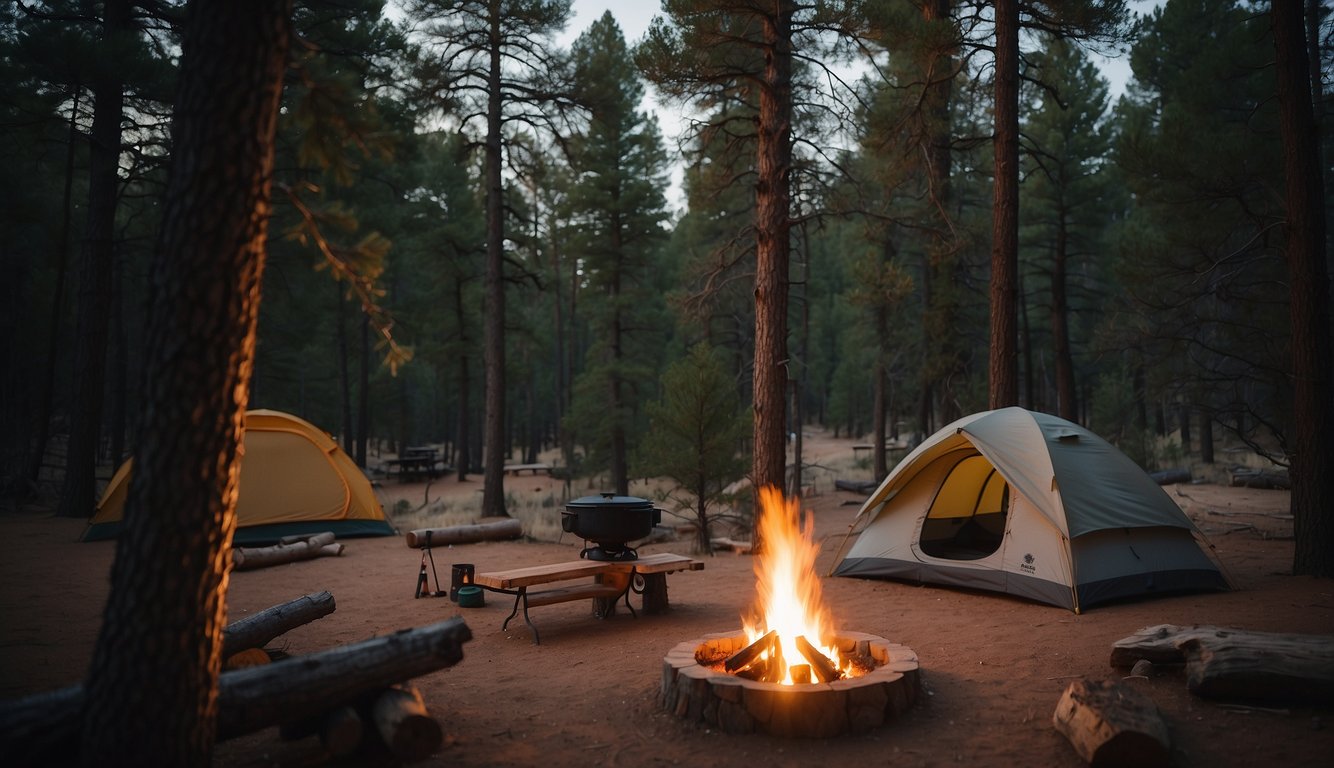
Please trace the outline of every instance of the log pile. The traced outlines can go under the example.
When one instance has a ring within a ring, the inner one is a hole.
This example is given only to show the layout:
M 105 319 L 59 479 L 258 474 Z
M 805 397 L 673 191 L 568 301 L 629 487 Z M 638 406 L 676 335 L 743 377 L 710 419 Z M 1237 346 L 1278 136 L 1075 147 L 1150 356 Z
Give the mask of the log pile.
M 224 671 L 219 678 L 217 739 L 225 740 L 277 725 L 283 734 L 318 734 L 327 751 L 341 754 L 382 742 L 401 762 L 420 759 L 440 748 L 439 726 L 429 716 L 420 695 L 401 683 L 458 663 L 462 657 L 462 646 L 472 635 L 461 617 L 456 618 L 310 654 L 269 663 Z M 20 765 L 42 765 L 75 762 L 84 692 L 81 684 L 24 698 L 0 702 L 0 754 Z M 269 629 L 240 628 L 250 637 L 261 637 L 292 618 L 292 613 L 323 610 L 285 604 L 269 610 L 262 621 Z M 252 640 L 229 640 L 224 634 L 224 648 Z M 298 600 L 320 605 L 317 595 Z
M 342 544 L 335 542 L 335 534 L 331 532 L 285 537 L 276 545 L 265 547 L 243 548 L 233 548 L 233 569 L 239 571 L 250 570 L 325 556 L 340 556 L 344 548 Z

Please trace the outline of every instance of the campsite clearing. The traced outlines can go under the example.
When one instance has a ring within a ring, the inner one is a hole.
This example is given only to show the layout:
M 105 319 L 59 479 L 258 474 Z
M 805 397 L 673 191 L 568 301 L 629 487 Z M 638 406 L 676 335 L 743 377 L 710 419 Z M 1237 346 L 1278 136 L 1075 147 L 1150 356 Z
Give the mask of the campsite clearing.
M 662 656 L 681 641 L 738 628 L 755 584 L 751 556 L 723 553 L 707 559 L 704 572 L 671 580 L 671 611 L 661 615 L 590 620 L 584 600 L 541 609 L 542 644 L 536 647 L 525 624 L 500 629 L 510 601 L 488 601 L 482 608 L 460 609 L 446 598 L 413 599 L 421 553 L 390 537 L 348 540 L 344 555 L 232 575 L 228 618 L 233 621 L 287 600 L 328 589 L 338 602 L 336 612 L 284 634 L 283 650 L 299 655 L 461 615 L 474 633 L 459 664 L 415 681 L 446 733 L 446 747 L 423 765 L 600 766 L 875 765 L 1081 768 L 1084 764 L 1050 722 L 1058 701 L 1074 678 L 1119 679 L 1126 673 L 1108 665 L 1112 644 L 1145 626 L 1208 624 L 1261 631 L 1329 634 L 1334 626 L 1334 582 L 1287 575 L 1293 550 L 1287 492 L 1184 484 L 1165 489 L 1211 537 L 1240 590 L 1101 605 L 1083 614 L 999 594 L 851 578 L 822 578 L 823 591 L 839 627 L 869 632 L 912 647 L 920 657 L 925 696 L 902 720 L 866 734 L 816 741 L 706 732 L 660 710 Z M 114 548 L 113 542 L 78 543 L 82 522 L 30 512 L 0 516 L 0 533 L 11 546 L 0 564 L 0 695 L 9 697 L 78 681 L 91 658 Z M 1240 708 L 1190 695 L 1181 670 L 1162 668 L 1153 677 L 1125 681 L 1153 698 L 1170 728 L 1176 768 L 1241 768 L 1254 765 L 1325 766 L 1334 750 L 1334 710 L 1294 705 Z M 436 548 L 436 561 L 447 574 L 450 562 L 475 563 L 479 572 L 574 559 L 583 542 L 554 536 L 545 541 L 500 541 Z M 308 764 L 317 745 L 310 740 L 283 743 L 271 729 L 218 745 L 216 767 Z M 809 503 L 822 547 L 816 568 L 825 575 L 862 497 L 824 487 Z M 805 444 L 825 466 L 852 457 L 852 440 L 834 440 L 817 432 Z M 552 490 L 550 477 L 507 478 L 506 489 L 518 499 L 542 498 Z M 431 494 L 473 499 L 483 484 L 479 475 L 462 484 L 448 477 L 430 484 Z M 415 503 L 422 498 L 425 483 L 389 483 L 385 490 Z M 645 546 L 643 552 L 684 551 L 678 541 Z

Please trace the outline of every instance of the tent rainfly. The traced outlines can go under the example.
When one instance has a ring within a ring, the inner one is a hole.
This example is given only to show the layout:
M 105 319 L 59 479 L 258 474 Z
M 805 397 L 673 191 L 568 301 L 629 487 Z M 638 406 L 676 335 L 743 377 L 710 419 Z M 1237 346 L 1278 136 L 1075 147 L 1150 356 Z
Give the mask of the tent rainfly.
M 328 434 L 301 418 L 282 412 L 261 409 L 248 411 L 240 450 L 241 458 L 238 490 L 236 544 L 252 545 L 271 543 L 284 536 L 329 531 L 340 537 L 395 535 L 366 476 Z M 132 468 L 132 458 L 121 465 L 106 488 L 82 538 L 85 542 L 114 538 L 119 531 Z
M 860 508 L 848 535 L 855 538 L 832 572 L 836 575 L 896 579 L 1001 592 L 1070 609 L 1075 612 L 1106 601 L 1171 593 L 1230 589 L 1230 585 L 1217 564 L 1201 548 L 1196 527 L 1160 486 L 1123 453 L 1085 428 L 1054 416 L 1011 407 L 969 415 L 939 430 L 904 458 Z

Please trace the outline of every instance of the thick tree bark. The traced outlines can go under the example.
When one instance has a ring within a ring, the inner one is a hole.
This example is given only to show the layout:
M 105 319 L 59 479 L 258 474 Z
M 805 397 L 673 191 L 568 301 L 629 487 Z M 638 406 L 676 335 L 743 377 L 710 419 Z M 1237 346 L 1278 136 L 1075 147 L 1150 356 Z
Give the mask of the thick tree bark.
M 1017 339 L 1018 229 L 1018 67 L 1019 8 L 1017 0 L 995 0 L 995 106 L 993 236 L 991 262 L 990 309 L 989 406 L 994 409 L 1018 404 Z
M 72 408 L 65 480 L 58 511 L 61 517 L 87 518 L 95 507 L 95 472 L 101 424 L 113 269 L 118 176 L 124 94 L 117 68 L 109 61 L 97 68 L 94 83 L 94 111 L 91 135 L 87 227 L 78 276 L 78 292 Z M 130 28 L 130 4 L 125 0 L 108 0 L 103 7 L 103 51 L 108 57 L 114 45 Z
M 1334 354 L 1330 331 L 1330 283 L 1325 246 L 1324 192 L 1319 161 L 1319 128 L 1315 119 L 1302 9 L 1298 2 L 1273 2 L 1272 9 L 1276 55 L 1280 130 L 1283 146 L 1287 216 L 1285 235 L 1289 276 L 1293 403 L 1293 421 L 1289 453 L 1292 490 L 1290 505 L 1294 521 L 1294 574 L 1334 577 L 1334 472 L 1329 471 L 1334 465 Z
M 80 740 L 81 759 L 90 765 L 208 765 L 214 741 L 227 581 L 235 522 L 239 447 L 249 392 L 268 217 L 274 133 L 290 31 L 290 4 L 285 0 L 200 0 L 189 7 L 173 128 L 172 163 L 153 268 L 149 323 L 146 335 L 143 426 L 111 578 L 111 591 L 88 677 Z
M 759 110 L 757 161 L 756 216 L 755 338 L 753 396 L 754 424 L 752 484 L 757 490 L 768 486 L 784 493 L 786 456 L 787 327 L 789 256 L 792 95 L 792 20 L 795 6 L 791 0 L 777 0 L 770 15 L 764 16 L 765 60 Z M 763 549 L 756 529 L 756 551 Z
M 509 516 L 505 508 L 503 479 L 507 442 L 505 427 L 505 288 L 503 270 L 504 253 L 503 188 L 501 174 L 502 151 L 501 36 L 498 10 L 494 10 L 490 19 L 491 47 L 487 102 L 487 133 L 485 141 L 485 196 L 487 239 L 484 293 L 485 297 L 483 338 L 485 402 L 482 516 Z

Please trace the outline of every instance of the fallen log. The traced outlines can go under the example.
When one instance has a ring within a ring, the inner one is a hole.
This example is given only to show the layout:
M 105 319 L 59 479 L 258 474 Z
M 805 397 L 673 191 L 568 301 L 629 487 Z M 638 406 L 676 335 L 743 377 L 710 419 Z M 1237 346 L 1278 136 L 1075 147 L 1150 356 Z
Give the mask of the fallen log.
M 1069 685 L 1057 705 L 1052 720 L 1054 728 L 1067 738 L 1080 757 L 1093 766 L 1132 766 L 1136 768 L 1168 765 L 1170 761 L 1170 739 L 1166 725 L 1152 699 L 1122 682 L 1076 680 Z
M 333 612 L 336 607 L 334 598 L 327 590 L 319 593 L 309 594 L 269 608 L 231 623 L 223 631 L 223 657 L 228 658 L 243 650 L 262 647 L 270 641 L 290 630 L 316 620 Z
M 479 523 L 437 528 L 428 528 L 409 531 L 405 536 L 408 548 L 420 548 L 453 544 L 516 539 L 522 535 L 522 522 L 516 518 L 504 518 Z
M 233 569 L 239 571 L 250 570 L 325 556 L 339 556 L 343 550 L 343 545 L 334 541 L 335 535 L 331 532 L 325 532 L 286 544 L 280 544 L 267 547 L 241 548 L 233 548 Z
M 1112 645 L 1111 664 L 1115 667 L 1130 666 L 1142 658 L 1156 664 L 1185 664 L 1188 688 L 1200 696 L 1300 703 L 1334 702 L 1334 636 L 1262 632 L 1207 626 L 1156 625 L 1144 628 Z
M 1274 490 L 1272 489 L 1290 490 L 1292 485 L 1287 472 L 1276 472 L 1238 467 L 1230 470 L 1230 486 Z
M 1159 485 L 1167 485 L 1183 483 L 1191 483 L 1193 478 L 1191 472 L 1188 468 L 1176 468 L 1149 473 L 1149 476 Z
M 221 741 L 268 727 L 308 720 L 341 705 L 354 703 L 364 692 L 382 688 L 457 664 L 462 658 L 462 644 L 471 639 L 471 632 L 460 616 L 445 621 L 299 657 L 291 657 L 266 665 L 225 672 L 219 678 L 217 737 Z M 76 762 L 77 735 L 85 696 L 81 684 L 0 703 L 0 753 L 17 765 L 40 765 Z
M 391 687 L 379 695 L 372 707 L 372 718 L 378 732 L 392 754 L 402 762 L 411 762 L 423 759 L 439 750 L 443 742 L 443 735 L 440 725 L 429 714 L 420 692 L 412 687 Z

